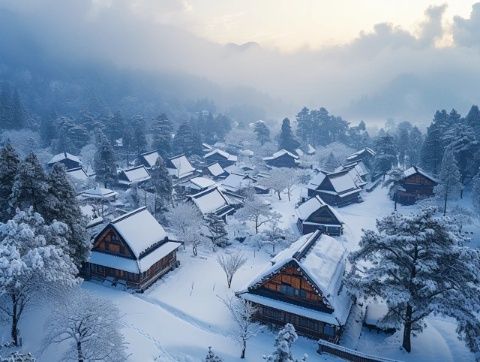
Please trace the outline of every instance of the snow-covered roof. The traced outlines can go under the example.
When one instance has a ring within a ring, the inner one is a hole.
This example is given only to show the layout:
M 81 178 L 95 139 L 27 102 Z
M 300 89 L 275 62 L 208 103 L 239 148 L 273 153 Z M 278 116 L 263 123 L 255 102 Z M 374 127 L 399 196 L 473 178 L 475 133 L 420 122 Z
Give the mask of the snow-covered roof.
M 103 188 L 97 185 L 96 187 L 86 190 L 82 192 L 81 196 L 85 198 L 96 199 L 107 199 L 117 197 L 118 193 L 110 189 Z
M 272 156 L 263 158 L 264 161 L 272 160 L 280 157 L 284 155 L 287 155 L 295 159 L 298 159 L 298 156 L 284 149 L 281 149 L 273 154 Z
M 121 184 L 126 184 L 128 185 L 134 183 L 142 182 L 150 179 L 151 178 L 148 172 L 144 166 L 140 165 L 129 169 L 122 170 L 119 172 L 126 176 L 127 181 L 123 180 L 119 180 L 120 185 Z
M 63 152 L 53 156 L 48 163 L 50 165 L 52 165 L 66 159 L 79 163 L 81 163 L 81 161 L 79 157 L 71 154 L 67 152 Z
M 357 172 L 361 177 L 365 176 L 369 174 L 369 172 L 363 161 L 354 161 L 356 162 L 347 163 L 343 165 L 338 168 L 338 171 L 347 170 L 351 170 L 349 169 L 355 168 Z
M 210 213 L 214 213 L 226 206 L 230 206 L 226 198 L 223 194 L 217 187 L 214 187 L 190 196 L 190 197 L 201 212 L 201 213 L 205 215 Z
M 215 163 L 207 167 L 208 170 L 212 176 L 216 177 L 222 175 L 225 171 L 220 165 L 219 163 Z
M 369 154 L 371 156 L 375 156 L 376 154 L 377 153 L 370 148 L 366 147 L 367 148 L 364 148 L 351 154 L 351 155 L 347 157 L 347 160 L 353 160 L 365 153 Z
M 357 189 L 357 185 L 356 185 L 354 180 L 349 172 L 341 172 L 333 174 L 328 174 L 327 176 L 332 184 L 336 192 L 340 194 L 346 192 L 350 190 Z
M 433 181 L 434 182 L 438 183 L 438 180 L 423 170 L 416 166 L 412 166 L 404 171 L 404 178 L 406 178 L 413 175 L 418 173 L 419 174 Z
M 332 324 L 339 324 L 343 325 L 347 319 L 349 310 L 351 306 L 351 299 L 344 293 L 339 292 L 346 265 L 347 251 L 341 242 L 329 236 L 318 231 L 304 235 L 292 244 L 289 248 L 285 249 L 276 255 L 271 261 L 273 265 L 268 267 L 247 286 L 247 291 L 251 291 L 252 288 L 257 286 L 265 281 L 272 275 L 291 262 L 297 264 L 318 289 L 334 309 L 334 313 L 328 315 L 333 316 Z M 290 303 L 280 302 L 289 305 Z
M 167 235 L 164 229 L 153 216 L 144 206 L 119 217 L 111 221 L 110 224 L 121 236 L 129 246 L 136 257 L 139 258 L 140 254 L 157 243 L 165 239 Z
M 215 185 L 215 182 L 212 180 L 208 178 L 204 177 L 196 177 L 191 179 L 187 182 L 193 183 L 192 184 L 199 189 L 204 189 Z
M 213 155 L 216 154 L 220 155 L 222 157 L 230 161 L 236 162 L 238 158 L 234 155 L 232 155 L 229 153 L 225 151 L 219 149 L 215 149 L 205 155 L 204 158 L 208 158 Z
M 185 155 L 179 155 L 169 159 L 167 165 L 168 170 L 170 175 L 179 178 L 179 179 L 190 175 L 196 170 L 191 164 Z
M 241 175 L 233 173 L 232 173 L 222 181 L 222 187 L 223 187 L 228 190 L 235 191 L 251 186 L 254 182 L 254 180 L 250 177 L 245 175 Z
M 359 173 L 356 167 L 352 168 L 348 171 L 356 186 L 358 187 L 362 187 L 367 184 L 366 183 L 362 178 Z
M 295 148 L 295 153 L 300 157 L 304 155 L 304 153 L 302 149 L 298 148 L 296 150 Z
M 142 153 L 141 156 L 145 161 L 150 168 L 155 166 L 156 163 L 158 158 L 160 157 L 159 153 L 156 151 L 152 151 L 150 152 Z
M 319 185 L 320 186 L 324 179 L 325 179 L 326 175 L 327 174 L 322 171 L 319 171 L 310 181 L 308 185 L 308 188 L 312 189 L 316 189 Z
M 302 220 L 306 220 L 315 212 L 321 208 L 327 208 L 337 219 L 341 223 L 343 223 L 342 217 L 336 210 L 326 203 L 318 195 L 311 198 L 298 206 L 296 210 L 297 216 Z
M 311 144 L 308 144 L 307 146 L 306 153 L 309 155 L 315 154 L 316 150 Z
M 66 171 L 67 175 L 73 179 L 73 180 L 81 182 L 84 182 L 88 181 L 89 178 L 87 174 L 83 168 L 81 167 L 76 167 L 78 168 L 73 168 Z
M 240 154 L 247 157 L 252 157 L 254 156 L 254 152 L 252 150 L 248 149 L 244 149 L 240 151 Z

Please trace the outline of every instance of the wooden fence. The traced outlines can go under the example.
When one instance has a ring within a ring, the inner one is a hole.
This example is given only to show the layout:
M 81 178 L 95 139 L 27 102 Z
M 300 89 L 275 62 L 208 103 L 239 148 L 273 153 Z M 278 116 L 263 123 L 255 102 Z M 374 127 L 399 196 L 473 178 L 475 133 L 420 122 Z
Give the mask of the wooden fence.
M 386 358 L 378 357 L 353 350 L 339 345 L 322 340 L 318 340 L 318 348 L 317 352 L 320 354 L 324 353 L 328 353 L 346 360 L 354 362 L 399 362 L 401 361 Z

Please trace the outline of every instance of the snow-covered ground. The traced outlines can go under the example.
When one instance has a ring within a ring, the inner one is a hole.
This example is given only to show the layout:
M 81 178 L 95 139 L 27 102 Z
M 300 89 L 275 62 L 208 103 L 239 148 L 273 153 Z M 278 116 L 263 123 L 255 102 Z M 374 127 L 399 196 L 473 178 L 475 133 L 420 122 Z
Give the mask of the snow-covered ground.
M 203 361 L 209 345 L 227 361 L 240 361 L 240 347 L 230 332 L 234 323 L 222 301 L 234 291 L 240 289 L 269 263 L 271 248 L 257 249 L 251 245 L 236 243 L 226 249 L 214 252 L 205 244 L 197 257 L 192 257 L 190 249 L 179 251 L 181 266 L 158 281 L 143 294 L 132 294 L 89 282 L 83 283 L 83 287 L 119 306 L 123 319 L 123 333 L 129 342 L 130 361 L 179 361 L 184 362 Z M 369 331 L 363 327 L 357 349 L 366 353 L 408 361 L 474 361 L 473 356 L 456 336 L 454 322 L 442 318 L 432 317 L 427 320 L 428 326 L 423 333 L 412 339 L 413 351 L 409 354 L 401 350 L 401 333 L 390 336 Z M 363 230 L 374 228 L 376 218 L 384 216 L 393 211 L 393 203 L 389 200 L 385 189 L 378 188 L 372 192 L 363 194 L 365 202 L 338 209 L 346 222 L 345 235 L 341 237 L 348 249 L 356 249 Z M 60 361 L 59 347 L 51 347 L 40 354 L 43 323 L 48 312 L 45 307 L 28 310 L 21 324 L 25 350 L 34 352 L 40 361 Z M 285 193 L 279 201 L 276 195 L 263 196 L 271 203 L 273 209 L 282 214 L 282 225 L 293 228 L 296 220 L 295 205 L 299 201 L 300 189 L 293 190 L 291 202 Z M 227 289 L 225 277 L 216 260 L 219 253 L 234 253 L 241 252 L 249 260 L 234 277 L 231 290 Z M 261 356 L 272 351 L 276 332 L 266 328 L 248 342 L 246 361 L 261 361 Z M 300 338 L 293 347 L 297 357 L 307 353 L 310 361 L 338 361 L 333 356 L 316 354 L 316 344 L 314 340 Z M 399 207 L 399 211 L 410 211 L 414 207 Z

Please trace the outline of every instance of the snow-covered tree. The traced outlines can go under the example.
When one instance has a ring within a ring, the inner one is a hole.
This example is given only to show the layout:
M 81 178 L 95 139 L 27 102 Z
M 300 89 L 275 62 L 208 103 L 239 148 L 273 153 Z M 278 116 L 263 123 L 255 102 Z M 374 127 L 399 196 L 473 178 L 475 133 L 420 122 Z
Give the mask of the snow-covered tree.
M 96 174 L 96 178 L 97 182 L 103 183 L 105 187 L 111 187 L 115 182 L 117 178 L 117 170 L 115 162 L 115 157 L 113 148 L 111 144 L 105 135 L 100 131 L 97 132 L 96 152 L 94 158 L 94 169 Z
M 398 183 L 404 176 L 404 171 L 398 168 L 393 168 L 392 170 L 388 171 L 386 180 L 384 181 L 383 186 L 385 187 L 389 187 L 389 195 L 394 201 L 394 209 L 396 212 L 397 208 L 397 193 L 403 189 Z
M 298 185 L 299 181 L 299 175 L 296 169 L 291 168 L 287 168 L 281 171 L 283 171 L 283 176 L 285 180 L 285 188 L 287 191 L 288 200 L 291 201 L 291 197 L 292 193 L 294 187 Z
M 375 148 L 376 154 L 374 164 L 375 171 L 379 174 L 384 175 L 393 167 L 397 165 L 397 155 L 396 146 L 393 138 L 388 133 L 384 135 L 377 138 L 375 142 Z
M 300 146 L 300 143 L 295 139 L 291 126 L 289 118 L 285 118 L 282 122 L 281 131 L 279 135 L 278 136 L 278 145 L 279 149 L 284 149 L 288 151 L 293 152 Z
M 270 355 L 262 357 L 267 362 L 303 362 L 307 360 L 306 354 L 302 359 L 295 359 L 292 353 L 291 349 L 293 344 L 298 338 L 298 336 L 293 325 L 288 323 L 280 330 L 275 340 L 275 351 Z
M 406 216 L 396 213 L 377 221 L 377 231 L 365 230 L 359 245 L 360 249 L 352 253 L 350 257 L 353 267 L 351 273 L 345 277 L 345 282 L 351 291 L 364 299 L 377 298 L 385 301 L 389 310 L 381 322 L 386 326 L 397 328 L 403 325 L 403 346 L 407 352 L 411 352 L 411 336 L 413 332 L 421 332 L 425 326 L 424 319 L 432 313 L 452 317 L 458 321 L 461 327 L 466 320 L 477 321 L 480 310 L 479 276 L 480 260 L 480 251 L 463 245 L 463 238 L 458 227 L 451 219 L 444 217 L 436 217 L 436 209 L 428 208 L 410 216 Z
M 46 175 L 38 159 L 34 153 L 31 153 L 19 164 L 17 173 L 15 177 L 10 198 L 10 207 L 13 212 L 16 208 L 25 209 L 31 206 L 34 211 L 42 213 L 45 211 L 45 203 L 48 199 L 48 194 L 49 188 Z
M 0 362 L 35 362 L 36 360 L 32 354 L 30 353 L 20 352 L 16 351 L 11 353 L 7 356 L 7 355 L 4 356 L 0 355 Z
M 155 214 L 159 210 L 165 209 L 167 205 L 171 203 L 172 199 L 172 181 L 164 162 L 160 156 L 150 171 L 151 180 L 149 181 L 155 192 Z
M 290 172 L 285 168 L 274 168 L 270 173 L 270 177 L 266 178 L 262 180 L 262 185 L 274 191 L 277 195 L 279 200 L 281 200 L 281 195 L 282 191 L 286 188 L 288 184 L 286 179 L 284 175 L 285 172 Z
M 255 233 L 256 234 L 258 233 L 261 226 L 270 222 L 279 214 L 271 210 L 271 207 L 255 194 L 254 193 L 250 193 L 245 200 L 244 205 L 241 209 L 236 212 L 235 218 L 241 221 L 250 221 L 254 223 Z
M 25 211 L 18 210 L 14 218 L 5 223 L 0 223 L 0 310 L 6 314 L 11 320 L 11 337 L 14 344 L 18 346 L 19 338 L 19 330 L 18 323 L 25 309 L 34 297 L 46 287 L 50 288 L 61 285 L 71 286 L 76 282 L 75 276 L 78 272 L 77 268 L 68 253 L 69 247 L 66 237 L 68 233 L 68 226 L 63 223 L 56 221 L 47 225 L 41 216 L 31 208 Z
M 206 220 L 208 232 L 206 233 L 206 237 L 211 240 L 212 245 L 214 251 L 217 246 L 226 246 L 228 239 L 228 234 L 226 230 L 226 226 L 224 220 L 219 216 L 213 213 L 206 216 Z
M 76 361 L 80 362 L 89 361 L 121 362 L 127 360 L 126 344 L 120 331 L 121 321 L 119 310 L 115 305 L 108 301 L 97 297 L 82 289 L 69 290 L 63 298 L 55 303 L 54 308 L 45 326 L 46 334 L 44 338 L 44 347 L 60 344 L 68 346 L 62 360 L 67 361 Z
M 446 215 L 447 207 L 447 201 L 451 198 L 457 196 L 460 192 L 462 188 L 460 172 L 452 148 L 448 147 L 445 151 L 442 160 L 439 177 L 439 184 L 435 187 L 434 191 L 437 196 L 443 201 L 443 214 Z
M 69 245 L 69 253 L 78 268 L 87 259 L 91 245 L 89 236 L 86 230 L 87 221 L 81 212 L 79 204 L 77 200 L 75 192 L 67 177 L 63 164 L 55 164 L 48 176 L 49 192 L 49 202 L 45 211 L 42 215 L 48 223 L 56 220 L 65 223 L 69 229 L 66 237 Z
M 235 274 L 248 260 L 240 254 L 222 254 L 217 257 L 217 261 L 220 266 L 226 275 L 228 289 L 229 287 L 230 289 L 233 278 Z
M 12 215 L 9 203 L 9 201 L 13 186 L 20 162 L 19 156 L 10 143 L 7 143 L 0 151 L 0 222 L 6 222 Z
M 168 157 L 172 152 L 172 145 L 173 127 L 172 123 L 165 114 L 161 113 L 152 123 L 151 129 L 152 137 L 152 145 L 153 149 L 157 150 L 162 157 Z
M 472 200 L 474 207 L 477 212 L 480 212 L 480 171 L 479 171 L 474 178 L 472 182 Z
M 336 170 L 335 169 L 341 165 L 341 161 L 340 161 L 336 158 L 332 152 L 330 152 L 330 153 L 325 161 L 322 165 L 322 169 L 328 172 L 332 172 Z
M 411 166 L 415 166 L 420 164 L 421 150 L 423 142 L 423 136 L 421 132 L 417 127 L 413 127 L 410 132 L 408 142 L 408 146 L 406 150 L 406 165 L 407 167 Z
M 185 155 L 189 156 L 194 154 L 198 155 L 202 155 L 202 151 L 200 135 L 194 132 L 191 126 L 188 122 L 183 122 L 179 127 L 177 131 L 173 140 L 173 148 L 174 152 L 187 154 Z
M 223 359 L 214 352 L 211 346 L 209 346 L 208 349 L 208 351 L 204 362 L 223 362 Z
M 222 300 L 229 311 L 234 321 L 233 335 L 241 344 L 241 359 L 244 359 L 246 354 L 246 349 L 248 340 L 256 335 L 260 331 L 260 327 L 254 322 L 254 316 L 258 310 L 251 302 L 234 297 L 230 297 Z
M 262 121 L 260 120 L 255 123 L 254 127 L 254 131 L 256 135 L 256 137 L 258 141 L 262 146 L 266 143 L 270 141 L 270 131 L 266 124 Z
M 166 218 L 170 227 L 174 233 L 179 239 L 192 246 L 192 252 L 195 257 L 198 253 L 198 246 L 207 239 L 203 236 L 206 231 L 205 223 L 202 216 L 196 207 L 190 203 L 183 202 L 178 204 L 166 213 Z

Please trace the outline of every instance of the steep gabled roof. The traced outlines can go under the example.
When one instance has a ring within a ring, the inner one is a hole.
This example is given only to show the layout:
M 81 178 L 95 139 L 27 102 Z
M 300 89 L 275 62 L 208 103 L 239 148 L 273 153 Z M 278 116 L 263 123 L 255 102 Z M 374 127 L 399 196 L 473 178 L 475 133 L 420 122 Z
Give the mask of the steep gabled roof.
M 224 179 L 222 182 L 222 187 L 228 190 L 235 191 L 251 186 L 256 182 L 253 178 L 247 175 L 232 173 Z
M 317 196 L 311 198 L 300 205 L 298 207 L 296 210 L 297 216 L 303 221 L 307 220 L 312 214 L 321 209 L 324 208 L 328 209 L 337 219 L 340 223 L 344 223 L 341 217 L 337 211 L 327 204 L 317 195 Z
M 223 158 L 230 161 L 236 162 L 238 158 L 234 155 L 232 155 L 229 153 L 225 151 L 219 149 L 215 149 L 204 155 L 204 158 L 208 158 L 213 155 L 216 154 L 220 155 Z
M 107 199 L 117 197 L 118 193 L 112 190 L 100 187 L 98 184 L 96 187 L 86 190 L 82 192 L 81 196 L 85 198 L 96 199 Z
M 351 154 L 351 155 L 347 157 L 347 161 L 355 160 L 365 154 L 365 155 L 374 156 L 376 155 L 376 152 L 371 149 L 372 148 L 366 147 L 362 149 Z
M 299 158 L 298 156 L 284 149 L 281 149 L 273 154 L 272 156 L 263 158 L 264 161 L 272 160 L 276 159 L 285 155 L 287 155 L 292 158 L 296 160 Z
M 287 265 L 292 263 L 297 266 L 308 278 L 312 282 L 315 289 L 319 291 L 326 301 L 334 310 L 332 315 L 326 317 L 323 312 L 318 317 L 328 319 L 328 323 L 343 325 L 347 319 L 351 305 L 351 301 L 345 291 L 340 291 L 341 284 L 346 265 L 347 251 L 341 242 L 329 236 L 316 231 L 301 237 L 288 248 L 277 254 L 271 261 L 273 265 L 268 267 L 261 273 L 248 285 L 244 291 L 238 292 L 243 296 L 245 292 L 248 300 L 253 294 L 249 293 L 269 279 Z M 280 309 L 284 309 L 290 303 L 280 302 L 282 305 Z
M 80 164 L 81 162 L 80 158 L 67 152 L 63 152 L 53 156 L 48 163 L 48 165 L 52 165 L 56 163 L 60 162 L 67 159 L 75 162 Z
M 109 225 L 113 227 L 128 245 L 137 259 L 141 257 L 142 253 L 153 247 L 157 243 L 164 240 L 167 236 L 165 230 L 145 207 L 141 207 L 117 218 L 111 221 Z
M 404 171 L 404 178 L 410 177 L 411 176 L 415 174 L 419 174 L 432 181 L 433 182 L 438 184 L 439 181 L 437 179 L 418 167 L 417 166 L 413 166 Z
M 89 178 L 87 174 L 83 168 L 81 167 L 76 167 L 78 168 L 74 168 L 67 170 L 66 171 L 67 175 L 76 181 L 84 182 L 88 181 Z
M 212 176 L 217 177 L 225 173 L 225 170 L 221 167 L 219 163 L 217 162 L 218 163 L 214 163 L 206 167 Z
M 230 207 L 229 203 L 227 199 L 217 187 L 213 187 L 190 196 L 190 198 L 195 204 L 203 215 L 206 215 L 212 213 L 216 213 L 221 210 L 225 208 Z
M 160 156 L 158 152 L 156 151 L 152 151 L 150 152 L 146 152 L 141 154 L 140 157 L 143 158 L 143 159 L 147 165 L 147 167 L 154 167 L 157 161 L 157 160 Z
M 336 193 L 340 194 L 358 189 L 357 185 L 356 185 L 354 180 L 349 172 L 350 171 L 340 171 L 342 172 L 331 173 L 326 176 L 331 183 Z
M 151 179 L 150 175 L 146 169 L 143 165 L 141 165 L 129 169 L 125 169 L 120 171 L 120 174 L 123 174 L 127 180 L 119 180 L 119 183 L 124 184 L 129 184 L 142 182 Z
M 167 164 L 166 166 L 168 170 L 170 175 L 174 176 L 180 179 L 181 178 L 191 175 L 195 170 L 195 169 L 184 154 L 172 157 L 167 160 Z

